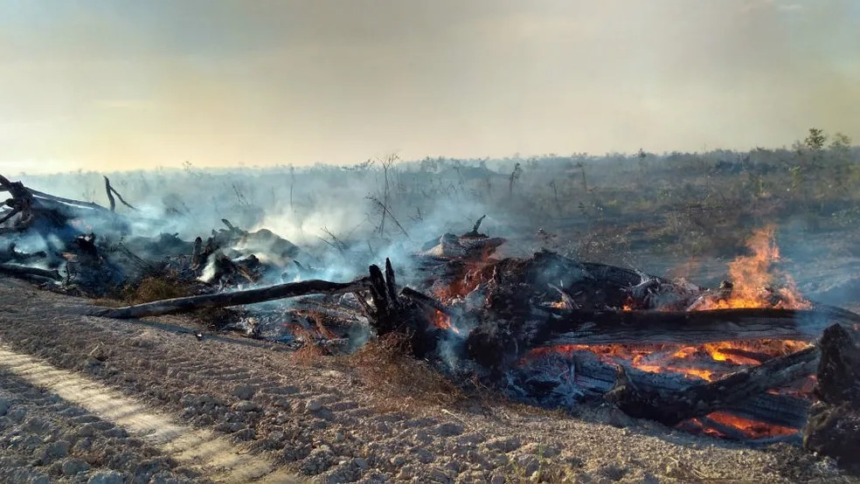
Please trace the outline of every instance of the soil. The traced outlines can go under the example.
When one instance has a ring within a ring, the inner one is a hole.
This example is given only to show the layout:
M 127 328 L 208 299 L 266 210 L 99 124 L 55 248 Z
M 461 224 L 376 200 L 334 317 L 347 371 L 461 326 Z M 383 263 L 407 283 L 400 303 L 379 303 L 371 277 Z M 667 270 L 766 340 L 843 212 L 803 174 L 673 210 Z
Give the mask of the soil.
M 121 415 L 62 394 L 63 379 L 103 392 L 142 415 L 155 415 L 186 433 L 205 432 L 222 441 L 221 451 L 239 456 L 226 466 L 242 466 L 244 461 L 272 462 L 272 472 L 260 477 L 274 483 L 305 479 L 317 482 L 760 482 L 860 482 L 842 473 L 830 460 L 818 458 L 786 443 L 755 448 L 737 443 L 690 435 L 649 422 L 632 420 L 606 406 L 587 410 L 573 416 L 515 405 L 498 398 L 464 398 L 448 405 L 393 399 L 360 373 L 324 357 L 304 362 L 280 345 L 209 332 L 198 338 L 199 325 L 188 317 L 167 317 L 138 321 L 118 321 L 79 315 L 90 305 L 89 301 L 43 291 L 22 282 L 0 278 L 0 349 L 21 357 L 0 359 L 0 479 L 4 482 L 202 482 L 222 480 L 227 470 L 200 464 L 181 450 L 147 436 Z M 33 373 L 40 367 L 54 377 L 37 380 Z

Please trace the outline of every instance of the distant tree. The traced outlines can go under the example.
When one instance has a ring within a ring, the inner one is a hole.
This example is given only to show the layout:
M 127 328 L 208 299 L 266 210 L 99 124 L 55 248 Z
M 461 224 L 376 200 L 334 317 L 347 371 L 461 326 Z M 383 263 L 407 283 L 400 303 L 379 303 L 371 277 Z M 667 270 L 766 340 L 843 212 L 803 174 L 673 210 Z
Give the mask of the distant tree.
M 824 147 L 827 140 L 827 137 L 822 130 L 815 128 L 809 128 L 809 134 L 804 142 L 807 148 L 815 152 L 821 151 Z
M 833 137 L 829 146 L 829 149 L 838 152 L 845 152 L 849 151 L 852 145 L 852 141 L 850 137 L 842 133 L 835 133 Z

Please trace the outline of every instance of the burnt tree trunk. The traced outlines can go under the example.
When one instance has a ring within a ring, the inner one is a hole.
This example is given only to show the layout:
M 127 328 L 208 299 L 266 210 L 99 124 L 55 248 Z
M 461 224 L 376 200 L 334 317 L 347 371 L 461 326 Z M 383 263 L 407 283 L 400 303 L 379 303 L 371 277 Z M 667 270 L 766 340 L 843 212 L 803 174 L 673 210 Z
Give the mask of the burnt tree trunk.
M 805 449 L 835 458 L 840 465 L 852 472 L 860 474 L 860 378 L 860 346 L 854 333 L 839 326 L 834 326 L 827 329 L 821 339 L 821 359 L 818 369 L 815 393 L 822 400 L 813 406 L 808 422 L 803 432 L 803 443 Z
M 622 367 L 618 367 L 616 387 L 605 395 L 605 399 L 615 405 L 630 416 L 654 420 L 670 426 L 691 418 L 702 416 L 725 408 L 773 388 L 782 386 L 809 375 L 813 372 L 820 356 L 820 350 L 816 345 L 786 356 L 775 358 L 758 366 L 736 372 L 718 380 L 704 384 L 694 385 L 680 391 L 669 393 L 642 389 L 633 382 Z
M 842 310 L 838 311 L 824 306 L 809 310 L 772 309 L 768 308 L 728 309 L 682 312 L 644 311 L 566 311 L 551 317 L 544 323 L 538 325 L 530 346 L 581 344 L 677 344 L 694 345 L 712 342 L 766 339 L 785 339 L 811 341 L 819 337 L 827 326 L 837 323 L 849 326 L 860 322 L 860 315 Z

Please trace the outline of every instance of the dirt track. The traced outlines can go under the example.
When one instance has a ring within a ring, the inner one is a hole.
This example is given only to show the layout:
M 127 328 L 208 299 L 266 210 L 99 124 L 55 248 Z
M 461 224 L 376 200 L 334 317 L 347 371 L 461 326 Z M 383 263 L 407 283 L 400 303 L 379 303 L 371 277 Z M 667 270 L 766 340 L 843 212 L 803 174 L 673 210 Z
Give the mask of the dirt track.
M 18 281 L 0 279 L 0 344 L 6 353 L 0 366 L 0 446 L 3 482 L 32 482 L 41 475 L 53 482 L 85 482 L 93 476 L 113 472 L 125 482 L 201 482 L 225 479 L 236 468 L 269 461 L 279 468 L 281 483 L 290 473 L 327 482 L 537 482 L 560 482 L 567 477 L 572 482 L 860 482 L 840 475 L 830 462 L 818 460 L 787 444 L 758 449 L 683 434 L 649 423 L 631 421 L 604 408 L 578 418 L 469 401 L 446 408 L 430 405 L 398 410 L 398 402 L 386 401 L 356 374 L 328 367 L 325 362 L 302 366 L 277 346 L 223 335 L 206 335 L 201 342 L 192 333 L 197 328 L 184 318 L 160 318 L 156 321 L 115 321 L 77 315 L 86 301 L 40 291 Z M 164 421 L 190 439 L 214 440 L 224 456 L 238 449 L 248 454 L 219 469 L 205 464 L 206 456 L 183 454 L 180 449 L 138 434 Z M 79 385 L 95 395 L 118 395 L 110 398 L 130 411 L 111 413 L 111 405 L 87 405 L 85 392 L 62 393 L 62 385 Z M 81 437 L 79 415 L 88 415 L 112 434 Z M 32 437 L 40 420 L 55 422 L 55 441 L 42 442 Z M 67 454 L 55 459 L 40 458 L 58 438 L 68 442 Z M 80 443 L 86 439 L 113 457 L 94 459 Z M 86 462 L 87 469 L 65 474 L 69 460 Z M 161 420 L 135 419 L 133 415 L 154 417 Z M 43 365 L 73 372 L 74 377 Z M 156 468 L 143 464 L 158 461 Z

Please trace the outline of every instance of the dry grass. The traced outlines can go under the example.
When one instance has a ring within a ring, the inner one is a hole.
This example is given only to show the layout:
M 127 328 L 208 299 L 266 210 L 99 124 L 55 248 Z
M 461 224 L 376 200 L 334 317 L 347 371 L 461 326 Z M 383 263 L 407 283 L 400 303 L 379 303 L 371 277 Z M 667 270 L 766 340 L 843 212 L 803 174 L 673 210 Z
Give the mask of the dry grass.
M 352 355 L 336 358 L 336 365 L 350 369 L 356 373 L 369 390 L 383 397 L 381 400 L 392 408 L 382 410 L 405 410 L 419 408 L 428 405 L 450 405 L 465 400 L 466 396 L 460 388 L 442 375 L 426 362 L 417 360 L 409 356 L 411 352 L 407 336 L 398 334 L 390 334 L 368 343 Z
M 187 283 L 170 278 L 149 276 L 143 279 L 135 286 L 128 286 L 125 290 L 125 299 L 130 303 L 135 304 L 139 304 L 161 300 L 189 296 L 190 294 L 190 288 Z

